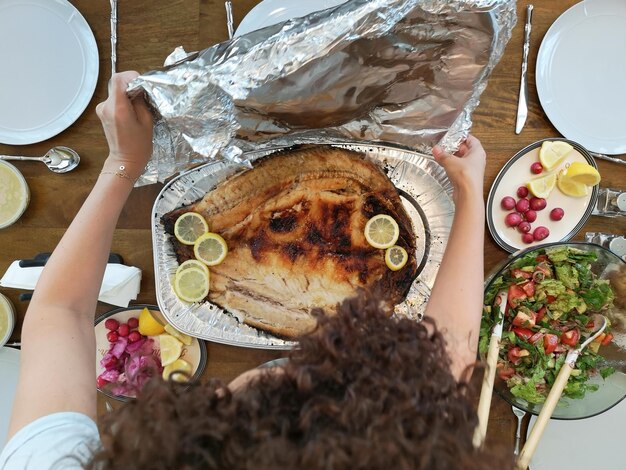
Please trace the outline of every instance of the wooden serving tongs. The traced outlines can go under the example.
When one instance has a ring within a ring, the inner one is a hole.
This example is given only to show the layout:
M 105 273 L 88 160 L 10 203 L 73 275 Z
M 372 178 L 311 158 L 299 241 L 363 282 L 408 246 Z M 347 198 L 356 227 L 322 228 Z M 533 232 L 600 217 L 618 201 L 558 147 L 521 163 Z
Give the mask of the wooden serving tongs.
M 506 311 L 508 298 L 508 292 L 504 290 L 498 293 L 494 302 L 494 306 L 499 306 L 500 314 L 499 322 L 494 325 L 490 339 L 487 356 L 477 413 L 479 422 L 475 430 L 473 438 L 473 444 L 475 448 L 480 447 L 485 439 L 487 428 L 492 396 L 498 357 L 503 328 L 504 319 Z
M 575 367 L 576 362 L 582 350 L 598 337 L 604 330 L 607 325 L 607 320 L 605 316 L 596 313 L 592 318 L 594 323 L 594 330 L 590 335 L 577 349 L 569 351 L 556 379 L 550 391 L 535 423 L 529 435 L 517 461 L 516 466 L 517 470 L 525 470 L 528 466 L 548 422 L 551 417 L 572 372 Z

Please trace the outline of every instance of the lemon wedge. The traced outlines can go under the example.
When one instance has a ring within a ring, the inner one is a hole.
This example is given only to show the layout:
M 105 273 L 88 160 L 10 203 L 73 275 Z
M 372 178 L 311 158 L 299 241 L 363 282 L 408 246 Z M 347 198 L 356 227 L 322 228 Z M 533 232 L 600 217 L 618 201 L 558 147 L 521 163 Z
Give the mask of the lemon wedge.
M 539 198 L 548 198 L 548 197 L 554 188 L 556 184 L 557 177 L 554 173 L 548 175 L 530 180 L 527 184 L 530 193 Z
M 218 234 L 209 232 L 201 236 L 194 245 L 194 253 L 197 259 L 209 266 L 214 266 L 220 264 L 226 257 L 228 250 L 225 240 Z
M 209 277 L 204 270 L 196 268 L 188 268 L 177 273 L 174 279 L 174 290 L 177 296 L 182 300 L 188 302 L 198 302 L 204 299 L 209 294 Z
M 163 379 L 170 380 L 170 375 L 172 380 L 178 382 L 187 382 L 192 372 L 192 367 L 190 363 L 183 359 L 177 359 L 172 363 L 164 367 L 162 375 Z M 171 375 L 176 372 L 182 372 L 182 374 L 178 373 Z
M 575 197 L 585 197 L 588 193 L 588 187 L 584 184 L 578 183 L 567 176 L 566 173 L 563 172 L 558 175 L 557 180 L 557 186 L 562 193 L 568 196 Z
M 175 329 L 172 325 L 166 323 L 165 327 L 165 331 L 176 338 L 184 344 L 188 346 L 192 344 L 192 337 L 189 336 Z
M 161 359 L 161 363 L 163 367 L 173 364 L 176 360 L 180 358 L 182 352 L 183 344 L 179 340 L 168 334 L 160 334 L 159 337 L 159 342 Z
M 209 228 L 207 223 L 203 216 L 194 212 L 187 212 L 178 218 L 175 223 L 174 230 L 174 234 L 177 240 L 186 245 L 193 245 L 200 236 L 208 232 Z
M 539 154 L 539 160 L 546 171 L 550 171 L 552 170 L 561 163 L 567 154 L 573 150 L 573 146 L 566 142 L 562 141 L 547 141 L 542 144 Z
M 209 276 L 209 270 L 206 264 L 203 263 L 195 259 L 191 259 L 182 263 L 178 268 L 176 272 L 177 274 L 186 269 L 190 268 L 194 268 L 199 269 L 203 271 Z
M 394 245 L 386 250 L 385 255 L 385 260 L 387 267 L 393 271 L 399 270 L 405 266 L 408 260 L 408 254 L 404 248 L 396 245 Z
M 141 312 L 139 316 L 139 320 L 138 329 L 139 333 L 145 336 L 155 336 L 160 334 L 165 331 L 163 326 L 153 317 L 148 308 L 144 308 Z
M 587 163 L 578 161 L 572 163 L 567 170 L 566 175 L 571 181 L 589 186 L 593 186 L 599 183 L 601 179 L 599 172 L 592 166 Z
M 367 241 L 373 247 L 381 249 L 386 249 L 391 247 L 395 244 L 399 237 L 399 227 L 396 221 L 391 216 L 384 214 L 379 214 L 368 220 L 365 227 L 364 234 Z

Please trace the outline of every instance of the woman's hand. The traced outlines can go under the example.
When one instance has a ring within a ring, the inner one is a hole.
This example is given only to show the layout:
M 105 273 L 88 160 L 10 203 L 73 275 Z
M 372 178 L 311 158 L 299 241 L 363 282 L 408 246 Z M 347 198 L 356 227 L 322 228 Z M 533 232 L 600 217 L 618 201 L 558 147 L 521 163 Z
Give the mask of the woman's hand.
M 97 105 L 96 112 L 101 121 L 110 150 L 109 159 L 111 168 L 116 169 L 123 165 L 130 176 L 134 178 L 139 177 L 143 171 L 152 153 L 153 118 L 143 99 L 138 98 L 131 101 L 126 94 L 126 90 L 130 82 L 140 74 L 133 71 L 114 74 L 109 84 L 109 96 L 107 100 Z
M 472 135 L 468 135 L 467 139 L 461 144 L 459 150 L 453 155 L 444 151 L 438 146 L 433 147 L 433 154 L 437 162 L 445 169 L 447 174 L 455 189 L 454 193 L 455 201 L 459 194 L 468 191 L 472 194 L 479 194 L 482 196 L 484 177 L 484 173 L 486 162 L 486 154 L 479 140 Z

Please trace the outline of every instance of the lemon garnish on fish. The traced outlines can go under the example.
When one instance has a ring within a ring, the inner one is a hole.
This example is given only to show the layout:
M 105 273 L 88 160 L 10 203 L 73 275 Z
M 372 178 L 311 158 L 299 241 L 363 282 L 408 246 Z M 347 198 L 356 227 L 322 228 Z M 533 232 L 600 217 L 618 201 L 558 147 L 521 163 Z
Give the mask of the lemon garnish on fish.
M 396 245 L 394 245 L 386 250 L 385 255 L 385 260 L 387 267 L 393 271 L 399 270 L 405 266 L 408 260 L 408 254 L 404 248 Z
M 177 240 L 186 245 L 193 245 L 199 237 L 208 232 L 209 228 L 207 223 L 203 216 L 194 212 L 187 212 L 178 218 L 175 223 L 174 230 L 174 234 Z
M 373 247 L 381 249 L 386 249 L 391 247 L 395 244 L 399 237 L 399 227 L 396 221 L 391 216 L 384 214 L 379 214 L 368 220 L 365 227 L 364 234 L 367 241 Z
M 203 271 L 209 276 L 209 270 L 206 264 L 203 263 L 195 259 L 191 259 L 182 263 L 178 268 L 176 272 L 177 274 L 182 271 L 189 268 L 194 268 L 199 269 Z
M 201 301 L 209 294 L 209 277 L 206 272 L 198 268 L 188 268 L 177 273 L 174 279 L 174 290 L 176 294 L 181 300 L 192 303 Z
M 209 266 L 214 266 L 220 264 L 226 257 L 228 250 L 225 240 L 218 234 L 209 232 L 201 236 L 194 245 L 194 253 L 197 259 Z

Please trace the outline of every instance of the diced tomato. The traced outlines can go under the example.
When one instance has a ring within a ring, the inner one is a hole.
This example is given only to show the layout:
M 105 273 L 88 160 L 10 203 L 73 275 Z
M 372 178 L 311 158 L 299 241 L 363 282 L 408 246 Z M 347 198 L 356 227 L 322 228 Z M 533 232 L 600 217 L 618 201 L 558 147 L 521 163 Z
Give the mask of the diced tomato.
M 559 339 L 557 335 L 546 333 L 543 338 L 544 350 L 546 354 L 549 354 L 553 352 L 556 348 L 558 344 Z
M 535 343 L 542 339 L 544 335 L 544 333 L 538 332 L 536 333 L 535 333 L 530 337 L 528 341 L 534 344 Z
M 536 319 L 536 323 L 539 323 L 543 319 L 547 312 L 547 310 L 545 306 L 542 306 L 537 312 Z
M 527 340 L 532 337 L 534 333 L 529 329 L 528 328 L 518 327 L 513 327 L 512 330 L 518 337 L 524 340 Z
M 613 340 L 614 336 L 612 333 L 608 333 L 603 340 L 602 339 L 601 345 L 605 346 L 607 345 Z
M 543 254 L 536 256 L 536 261 L 539 262 L 544 262 L 548 260 L 548 259 L 547 255 Z
M 533 281 L 529 281 L 522 285 L 521 286 L 525 293 L 526 293 L 527 297 L 533 297 L 535 292 L 535 284 Z
M 512 275 L 516 278 L 520 278 L 529 279 L 532 277 L 532 274 L 521 269 L 514 269 L 511 271 Z
M 511 367 L 505 366 L 501 366 L 498 371 L 498 375 L 501 379 L 506 381 L 510 378 L 515 374 L 515 370 Z
M 516 346 L 512 348 L 508 351 L 507 356 L 510 362 L 516 365 L 520 362 L 522 358 L 530 355 L 529 351 Z
M 508 294 L 508 304 L 513 308 L 517 307 L 521 301 L 526 300 L 527 296 L 523 289 L 519 286 L 514 284 L 509 287 Z
M 554 303 L 552 302 L 556 301 L 556 297 L 552 295 L 547 295 L 546 298 L 546 302 L 549 304 Z
M 524 327 L 531 327 L 535 326 L 536 320 L 536 315 L 533 311 L 529 314 L 519 311 L 516 315 L 512 322 L 513 326 Z
M 594 326 L 594 322 L 595 321 L 591 320 L 585 325 L 585 329 L 586 327 L 587 329 L 592 330 Z
M 563 344 L 570 346 L 576 346 L 580 338 L 580 331 L 576 328 L 572 329 L 562 333 L 560 339 Z

